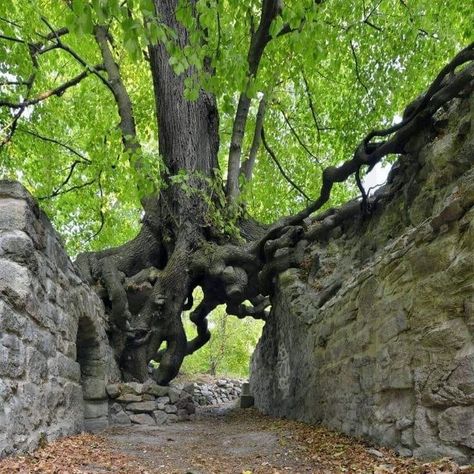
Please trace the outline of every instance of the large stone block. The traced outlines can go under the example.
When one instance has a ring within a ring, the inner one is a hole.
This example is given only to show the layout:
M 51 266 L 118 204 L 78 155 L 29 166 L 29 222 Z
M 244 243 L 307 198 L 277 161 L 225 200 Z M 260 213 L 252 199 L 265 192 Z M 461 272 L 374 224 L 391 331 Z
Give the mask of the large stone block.
M 39 385 L 47 380 L 46 379 L 48 372 L 47 360 L 43 354 L 33 347 L 28 347 L 26 350 L 26 371 L 28 375 L 29 380 Z
M 120 411 L 120 412 L 113 414 L 111 414 L 110 419 L 111 426 L 112 425 L 130 425 L 131 423 L 130 417 L 124 411 Z
M 152 395 L 156 397 L 160 397 L 167 396 L 169 392 L 170 388 L 167 386 L 162 386 L 152 383 L 147 383 L 143 385 L 143 389 L 145 393 Z
M 108 415 L 108 403 L 106 400 L 102 401 L 98 401 L 84 400 L 84 419 L 95 418 L 99 418 Z
M 0 256 L 16 262 L 29 268 L 34 273 L 36 273 L 38 266 L 38 262 L 35 254 L 35 250 L 33 242 L 24 232 L 17 230 L 11 230 L 13 231 L 1 232 L 0 235 Z
M 176 405 L 166 405 L 164 409 L 165 413 L 170 414 L 176 414 L 178 411 L 178 409 Z
M 109 422 L 108 417 L 104 416 L 99 418 L 85 419 L 84 422 L 84 427 L 85 431 L 86 431 L 94 433 L 99 432 L 105 429 L 109 426 Z
M 105 399 L 107 395 L 106 390 L 105 382 L 104 378 L 88 377 L 82 380 L 83 395 L 85 400 L 96 400 Z
M 20 335 L 24 333 L 26 324 L 26 317 L 22 314 L 14 309 L 4 301 L 0 300 L 0 332 L 11 332 Z
M 134 382 L 128 382 L 120 385 L 120 390 L 122 394 L 131 394 L 140 395 L 144 393 L 144 385 L 140 383 Z
M 106 387 L 106 391 L 108 396 L 113 399 L 118 397 L 120 394 L 120 389 L 119 384 L 108 384 Z
M 156 424 L 159 425 L 165 424 L 167 422 L 168 416 L 164 411 L 158 410 L 156 411 L 154 411 L 153 414 Z
M 439 415 L 438 419 L 439 435 L 440 439 L 451 444 L 459 445 L 474 449 L 474 410 L 472 406 L 456 406 L 447 409 Z
M 180 397 L 182 391 L 175 387 L 169 387 L 168 396 L 172 404 L 176 403 Z
M 31 291 L 30 282 L 30 276 L 28 270 L 17 263 L 0 257 L 0 298 L 4 299 L 16 308 L 22 308 L 26 303 Z
M 0 377 L 5 377 L 13 379 L 19 378 L 24 374 L 25 370 L 26 349 L 23 343 L 17 336 L 5 334 L 0 339 Z
M 142 413 L 138 414 L 130 415 L 130 419 L 133 424 L 148 425 L 154 425 L 156 424 L 154 418 L 148 414 Z
M 133 412 L 138 413 L 152 412 L 157 409 L 156 402 L 154 401 L 145 401 L 141 402 L 133 402 L 126 405 L 126 409 Z
M 0 230 L 14 231 L 18 230 L 22 231 L 31 236 L 35 236 L 36 234 L 33 225 L 35 217 L 27 201 L 22 199 L 8 198 L 0 198 Z
M 58 352 L 56 356 L 57 365 L 58 369 L 58 376 L 70 380 L 74 382 L 79 382 L 81 375 L 81 368 L 78 362 L 75 361 Z

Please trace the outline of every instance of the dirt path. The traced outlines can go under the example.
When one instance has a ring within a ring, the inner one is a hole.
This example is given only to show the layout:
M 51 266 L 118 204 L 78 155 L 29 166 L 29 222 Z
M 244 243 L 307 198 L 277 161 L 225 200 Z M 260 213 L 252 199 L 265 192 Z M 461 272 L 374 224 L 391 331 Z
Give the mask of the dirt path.
M 124 474 L 215 474 L 338 473 L 370 473 L 374 474 L 411 473 L 426 474 L 455 473 L 474 474 L 473 467 L 465 466 L 461 468 L 448 460 L 427 464 L 397 457 L 389 450 L 371 447 L 353 439 L 322 428 L 260 415 L 254 410 L 239 410 L 226 407 L 201 410 L 193 421 L 160 426 L 149 426 L 135 425 L 108 429 L 98 435 L 84 434 L 58 440 L 36 451 L 33 455 L 12 457 L 0 461 L 0 474 L 20 473 L 75 474 L 119 473 Z
M 232 411 L 228 409 L 213 409 L 201 412 L 192 423 L 178 423 L 166 426 L 133 427 L 133 438 L 128 427 L 109 429 L 107 437 L 112 446 L 121 451 L 143 460 L 149 467 L 157 472 L 176 473 L 241 473 L 247 471 L 254 473 L 266 472 L 315 472 L 315 463 L 305 457 L 303 452 L 290 440 L 290 432 L 280 432 L 269 429 L 267 421 L 258 416 L 255 411 Z

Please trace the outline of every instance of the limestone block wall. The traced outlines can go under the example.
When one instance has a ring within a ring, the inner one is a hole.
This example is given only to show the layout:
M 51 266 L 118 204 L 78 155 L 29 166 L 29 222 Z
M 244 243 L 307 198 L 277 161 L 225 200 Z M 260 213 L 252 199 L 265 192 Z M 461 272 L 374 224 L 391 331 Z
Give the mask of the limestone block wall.
M 194 388 L 192 383 L 183 387 L 174 384 L 170 386 L 160 386 L 150 380 L 143 383 L 132 382 L 109 384 L 106 388 L 109 397 L 109 417 L 111 426 L 136 424 L 145 425 L 162 425 L 191 419 L 196 410 L 196 403 L 194 399 Z
M 57 235 L 46 217 L 25 189 L 17 183 L 0 180 L 0 457 L 16 451 L 31 450 L 43 439 L 48 440 L 59 436 L 78 432 L 84 428 L 102 427 L 107 425 L 108 404 L 105 389 L 106 383 L 118 376 L 107 342 L 103 306 L 97 295 L 82 282 L 65 252 Z
M 386 185 L 377 193 L 375 213 L 366 218 L 358 216 L 339 219 L 333 214 L 312 223 L 305 235 L 309 242 L 302 268 L 291 269 L 279 276 L 271 315 L 253 358 L 251 372 L 251 390 L 257 407 L 267 413 L 318 423 L 394 448 L 402 454 L 428 458 L 450 456 L 463 463 L 474 463 L 474 124 L 474 101 L 472 97 L 451 104 L 448 112 L 437 117 L 437 122 L 409 144 L 410 154 L 399 160 Z M 333 222 L 330 238 L 324 238 L 318 230 Z
M 216 405 L 233 401 L 238 399 L 241 394 L 243 381 L 236 379 L 225 379 L 221 378 L 213 382 L 207 382 L 207 383 L 198 381 L 191 384 L 193 391 L 193 397 L 196 403 L 201 406 Z
M 216 405 L 235 401 L 240 395 L 242 383 L 240 380 L 220 379 L 214 383 L 192 382 L 182 383 L 174 382 L 168 386 L 160 386 L 150 380 L 144 383 L 133 382 L 108 384 L 105 389 L 109 397 L 109 426 L 138 424 L 143 425 L 163 425 L 192 419 L 198 406 Z

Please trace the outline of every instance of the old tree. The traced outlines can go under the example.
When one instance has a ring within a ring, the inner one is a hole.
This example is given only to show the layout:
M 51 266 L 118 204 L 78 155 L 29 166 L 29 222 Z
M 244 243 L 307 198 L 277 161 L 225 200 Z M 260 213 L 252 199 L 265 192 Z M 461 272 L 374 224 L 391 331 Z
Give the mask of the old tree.
M 361 176 L 388 155 L 403 154 L 406 142 L 448 101 L 472 87 L 474 47 L 469 45 L 473 18 L 468 2 L 383 0 L 287 0 L 19 0 L 0 4 L 0 139 L 2 176 L 25 181 L 66 238 L 82 273 L 103 298 L 109 318 L 111 343 L 125 379 L 146 380 L 149 360 L 161 362 L 153 377 L 162 384 L 176 376 L 185 356 L 202 347 L 211 338 L 206 318 L 218 304 L 225 304 L 229 315 L 267 318 L 275 276 L 284 269 L 301 265 L 308 237 L 306 226 L 331 197 L 337 202 L 362 192 L 361 204 L 355 212 L 369 212 Z M 204 296 L 190 316 L 197 328 L 197 337 L 188 341 L 181 321 L 182 310 L 193 307 L 193 290 L 200 285 Z

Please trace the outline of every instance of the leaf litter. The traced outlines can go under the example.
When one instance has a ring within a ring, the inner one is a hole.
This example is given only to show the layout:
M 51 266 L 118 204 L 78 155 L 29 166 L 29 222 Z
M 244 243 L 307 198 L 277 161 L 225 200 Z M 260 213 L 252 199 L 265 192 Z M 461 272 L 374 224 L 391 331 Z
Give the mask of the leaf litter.
M 109 429 L 98 435 L 85 433 L 56 440 L 38 449 L 31 454 L 13 456 L 0 460 L 0 474 L 22 473 L 71 474 L 119 473 L 124 474 L 209 474 L 213 473 L 260 474 L 306 473 L 337 474 L 341 473 L 362 474 L 474 474 L 474 466 L 460 466 L 448 458 L 428 463 L 416 459 L 397 456 L 394 451 L 380 447 L 374 447 L 367 443 L 322 427 L 263 415 L 254 410 L 240 410 L 230 409 L 216 413 L 211 410 L 199 416 L 193 421 L 164 426 L 147 427 L 136 425 Z

